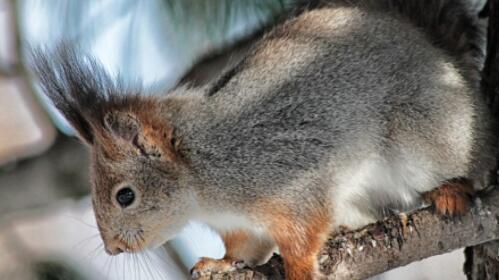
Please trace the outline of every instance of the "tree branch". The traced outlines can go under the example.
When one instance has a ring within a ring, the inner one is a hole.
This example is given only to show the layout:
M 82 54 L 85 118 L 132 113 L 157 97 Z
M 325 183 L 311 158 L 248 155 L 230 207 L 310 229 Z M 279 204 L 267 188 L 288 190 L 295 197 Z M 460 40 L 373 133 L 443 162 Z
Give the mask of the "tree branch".
M 474 207 L 464 216 L 454 219 L 447 218 L 433 213 L 431 207 L 418 210 L 411 214 L 403 214 L 391 217 L 358 230 L 337 235 L 329 239 L 318 257 L 321 272 L 328 276 L 328 278 L 339 280 L 347 280 L 364 279 L 401 266 L 432 256 L 443 254 L 460 248 L 472 246 L 494 240 L 499 239 L 499 188 L 483 194 L 475 199 Z M 254 269 L 246 269 L 229 273 L 211 275 L 211 280 L 225 280 L 240 279 L 249 280 L 272 279 L 284 279 L 282 261 L 278 255 L 274 255 L 267 263 Z

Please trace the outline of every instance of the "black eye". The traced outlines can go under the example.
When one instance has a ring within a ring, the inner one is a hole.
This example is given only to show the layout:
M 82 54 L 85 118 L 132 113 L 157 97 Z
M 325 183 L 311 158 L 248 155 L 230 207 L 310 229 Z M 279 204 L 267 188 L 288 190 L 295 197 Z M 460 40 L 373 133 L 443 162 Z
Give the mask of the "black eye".
M 134 202 L 135 198 L 135 194 L 133 190 L 132 189 L 128 187 L 124 187 L 117 192 L 116 197 L 117 202 L 121 205 L 120 206 L 124 208 L 130 205 Z

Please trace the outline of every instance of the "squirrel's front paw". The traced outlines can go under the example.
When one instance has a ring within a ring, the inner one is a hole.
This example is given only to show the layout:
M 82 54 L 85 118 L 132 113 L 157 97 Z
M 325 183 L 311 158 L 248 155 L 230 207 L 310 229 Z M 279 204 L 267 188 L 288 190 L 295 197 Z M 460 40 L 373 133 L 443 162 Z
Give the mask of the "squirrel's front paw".
M 240 260 L 225 259 L 214 259 L 203 257 L 197 262 L 191 270 L 191 277 L 198 280 L 205 279 L 209 279 L 211 274 L 227 272 L 235 271 L 237 269 L 241 269 L 247 266 L 246 265 L 245 262 Z

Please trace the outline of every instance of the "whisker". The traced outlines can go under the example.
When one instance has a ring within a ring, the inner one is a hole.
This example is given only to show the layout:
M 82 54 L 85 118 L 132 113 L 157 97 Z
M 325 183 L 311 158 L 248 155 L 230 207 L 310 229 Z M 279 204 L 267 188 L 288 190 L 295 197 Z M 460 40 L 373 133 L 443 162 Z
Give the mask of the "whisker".
M 127 254 L 123 255 L 125 256 L 123 262 L 124 266 L 123 264 L 122 270 L 122 274 L 120 278 L 121 279 L 128 279 L 124 277 L 126 276 L 124 275 L 128 275 L 126 270 L 129 266 L 129 255 Z
M 134 252 L 133 254 L 134 263 L 135 273 L 136 279 L 140 279 L 140 269 L 138 265 L 138 261 L 137 256 Z
M 117 260 L 116 265 L 115 271 L 116 273 L 116 278 L 121 279 L 125 279 L 124 267 L 126 264 L 127 256 L 128 258 L 127 254 L 123 254 L 119 260 L 119 263 Z M 120 271 L 122 275 L 120 276 Z
M 147 252 L 145 250 L 141 255 L 141 257 L 144 263 L 144 266 L 151 277 L 153 279 L 155 279 L 155 276 L 152 270 L 151 271 L 151 267 L 150 263 L 148 263 L 147 255 L 143 253 Z
M 82 248 L 84 244 L 89 242 L 95 238 L 98 238 L 99 236 L 99 232 L 81 240 L 71 247 L 71 250 L 75 250 L 79 248 L 78 247 L 82 246 Z
M 99 250 L 103 249 L 103 245 L 104 246 L 102 242 L 101 243 L 97 245 L 94 249 L 89 252 L 88 252 L 86 256 L 82 257 L 81 261 L 89 263 L 91 263 L 96 256 L 102 252 L 102 251 Z
M 88 223 L 75 216 L 67 215 L 62 215 L 65 217 L 70 218 L 81 223 L 82 224 L 94 229 L 98 230 L 98 227 L 94 225 Z
M 139 241 L 137 237 L 137 233 L 133 233 L 135 234 L 130 234 L 130 239 L 132 247 L 136 249 L 136 248 L 140 248 L 139 245 L 140 247 Z M 134 251 L 134 255 L 137 261 L 137 271 L 142 271 L 146 272 L 146 270 L 142 267 L 142 263 L 139 255 L 135 252 Z
M 106 270 L 105 276 L 106 274 L 105 279 L 109 279 L 110 265 L 111 261 L 112 263 L 113 258 L 114 257 L 110 256 L 108 257 L 107 257 L 104 263 L 104 267 L 102 267 Z
M 152 253 L 166 264 L 172 266 L 176 266 L 176 264 L 170 259 L 170 255 L 167 251 L 162 245 L 159 249 L 160 251 L 158 252 L 153 250 Z
M 140 278 L 140 272 L 142 272 L 142 271 L 146 273 L 148 272 L 142 267 L 142 265 L 141 260 L 138 254 L 136 253 L 134 253 L 135 256 L 137 261 L 137 265 L 139 273 L 139 280 Z
M 107 267 L 106 275 L 106 279 L 111 279 L 113 274 L 112 272 L 113 270 L 113 264 L 115 264 L 118 258 L 118 256 L 109 256 L 109 263 Z
M 160 262 L 159 263 L 155 257 L 154 256 L 156 255 L 150 255 L 151 252 L 154 252 L 152 251 L 145 251 L 146 257 L 149 259 L 153 269 L 155 270 L 160 279 L 165 278 L 167 278 L 162 276 L 167 276 L 167 274 Z
M 123 256 L 125 255 L 120 255 L 115 257 L 112 263 L 112 267 L 113 275 L 117 274 L 118 269 L 117 268 L 122 262 Z M 113 278 L 115 278 L 114 276 Z
M 138 263 L 140 267 L 143 271 L 148 273 L 153 279 L 155 279 L 154 275 L 152 271 L 144 258 L 144 254 L 137 254 Z M 145 240 L 141 233 L 140 229 L 134 233 L 132 238 L 134 243 L 136 247 L 134 248 L 141 248 L 145 244 Z M 143 260 L 144 264 L 142 266 L 142 262 Z
M 121 268 L 117 267 L 115 277 L 122 279 L 167 279 L 168 274 L 165 266 L 177 266 L 168 257 L 169 255 L 164 247 L 157 251 L 144 249 L 147 243 L 142 230 L 137 229 L 135 230 L 123 230 L 116 236 L 123 242 L 125 254 L 123 258 L 119 260 L 112 260 L 110 264 L 106 267 L 108 270 L 107 276 L 109 276 L 109 270 L 117 266 L 121 265 Z

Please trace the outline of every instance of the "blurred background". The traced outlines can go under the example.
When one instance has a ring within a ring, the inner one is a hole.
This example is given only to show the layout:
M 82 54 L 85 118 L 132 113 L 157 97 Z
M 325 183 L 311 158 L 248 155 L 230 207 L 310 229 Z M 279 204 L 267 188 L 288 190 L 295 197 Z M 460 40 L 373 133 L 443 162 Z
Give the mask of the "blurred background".
M 144 94 L 162 94 L 180 84 L 187 83 L 193 86 L 203 86 L 240 60 L 261 32 L 262 27 L 270 25 L 292 8 L 290 0 L 233 1 L 229 0 L 152 0 L 144 1 L 122 0 L 82 1 L 0 0 L 0 279 L 188 279 L 188 270 L 200 256 L 221 257 L 224 251 L 220 238 L 203 225 L 191 223 L 178 237 L 158 249 L 135 256 L 123 254 L 112 258 L 105 254 L 95 223 L 89 197 L 89 181 L 87 148 L 75 138 L 72 129 L 41 94 L 27 67 L 26 56 L 30 49 L 39 47 L 50 49 L 63 40 L 96 57 L 111 75 L 129 82 L 140 83 L 146 89 Z M 446 255 L 433 258 L 375 277 L 381 279 L 465 279 L 461 269 L 464 258 L 460 250 Z

